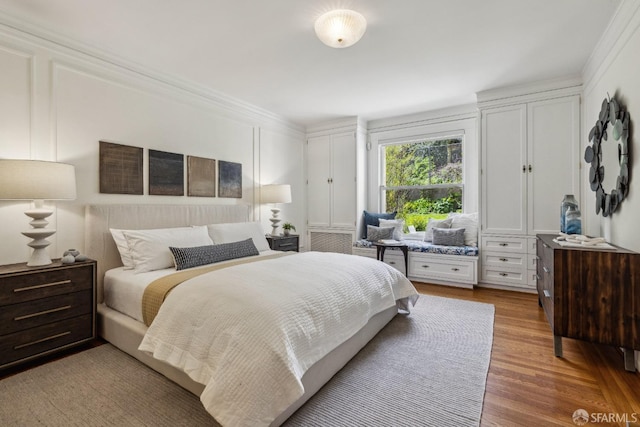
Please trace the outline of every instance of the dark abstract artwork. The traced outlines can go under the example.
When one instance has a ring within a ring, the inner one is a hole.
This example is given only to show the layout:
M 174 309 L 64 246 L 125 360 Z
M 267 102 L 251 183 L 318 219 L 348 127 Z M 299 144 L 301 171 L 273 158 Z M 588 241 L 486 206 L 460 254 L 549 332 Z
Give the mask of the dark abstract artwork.
M 203 197 L 215 197 L 215 160 L 211 159 L 193 156 L 187 156 L 187 192 L 188 196 Z
M 100 193 L 111 194 L 122 194 L 143 195 L 143 148 L 101 141 L 99 141 L 99 189 Z
M 149 195 L 159 195 L 184 196 L 184 155 L 160 151 L 149 149 Z
M 242 165 L 238 163 L 223 161 L 218 161 L 218 193 L 219 197 L 234 198 L 242 198 Z

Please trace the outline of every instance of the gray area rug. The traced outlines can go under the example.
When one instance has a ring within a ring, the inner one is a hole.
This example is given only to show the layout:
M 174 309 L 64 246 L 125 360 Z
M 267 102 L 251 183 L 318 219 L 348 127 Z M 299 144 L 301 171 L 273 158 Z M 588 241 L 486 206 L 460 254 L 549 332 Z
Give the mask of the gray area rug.
M 422 295 L 410 316 L 398 315 L 343 369 L 304 406 L 284 424 L 288 426 L 479 426 L 493 337 L 494 305 Z M 217 426 L 196 397 L 110 345 L 103 345 L 44 365 L 0 381 L 0 426 Z

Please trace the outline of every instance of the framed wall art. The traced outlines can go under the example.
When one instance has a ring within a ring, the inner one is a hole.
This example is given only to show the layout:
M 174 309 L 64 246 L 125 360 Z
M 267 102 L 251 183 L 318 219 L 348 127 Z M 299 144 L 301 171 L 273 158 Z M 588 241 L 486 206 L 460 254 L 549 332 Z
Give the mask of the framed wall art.
M 197 197 L 215 197 L 215 180 L 216 176 L 215 159 L 211 159 L 193 156 L 187 156 L 187 195 Z
M 185 155 L 149 149 L 149 195 L 159 195 L 184 196 L 184 156 Z
M 99 192 L 107 194 L 122 194 L 143 195 L 143 149 L 139 147 L 130 146 L 103 141 L 99 141 Z
M 242 165 L 239 163 L 224 161 L 218 161 L 218 193 L 219 197 L 234 198 L 242 198 Z

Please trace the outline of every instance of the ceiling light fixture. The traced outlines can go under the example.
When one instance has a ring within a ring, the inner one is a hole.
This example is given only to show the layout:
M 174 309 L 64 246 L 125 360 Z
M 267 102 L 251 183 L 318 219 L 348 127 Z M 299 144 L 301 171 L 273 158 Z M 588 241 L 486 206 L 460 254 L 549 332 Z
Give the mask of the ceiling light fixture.
M 359 13 L 352 10 L 340 9 L 325 13 L 318 18 L 315 23 L 315 32 L 319 39 L 325 44 L 331 47 L 338 48 L 344 48 L 352 45 L 359 41 L 365 32 L 367 23 L 364 17 Z

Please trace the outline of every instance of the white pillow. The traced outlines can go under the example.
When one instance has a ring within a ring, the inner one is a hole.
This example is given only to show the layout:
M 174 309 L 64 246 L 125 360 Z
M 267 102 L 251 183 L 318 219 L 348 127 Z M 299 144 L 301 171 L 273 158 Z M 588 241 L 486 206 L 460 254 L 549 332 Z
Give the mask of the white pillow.
M 138 230 L 124 230 L 123 233 L 127 241 L 134 266 L 134 272 L 139 273 L 173 267 L 174 263 L 172 255 L 168 247 L 192 247 L 209 245 L 214 244 L 209 236 L 206 226 L 196 226 L 194 227 L 183 227 L 160 229 Z
M 270 250 L 268 242 L 266 239 L 264 230 L 259 222 L 242 222 L 240 223 L 231 223 L 213 224 L 207 225 L 209 235 L 215 244 L 229 243 L 252 238 L 254 244 L 259 252 Z
M 131 256 L 129 247 L 125 236 L 123 232 L 125 231 L 129 231 L 131 230 L 110 229 L 111 234 L 116 244 L 118 250 L 120 254 L 121 260 L 125 269 L 129 270 L 134 268 L 134 264 Z
M 464 234 L 465 242 L 465 246 L 471 246 L 478 247 L 478 213 L 476 212 L 468 214 L 456 213 L 450 213 L 449 217 L 452 221 L 451 228 L 464 228 L 465 230 Z
M 379 219 L 379 227 L 394 227 L 393 236 L 393 240 L 402 240 L 404 235 L 404 230 L 403 232 L 404 224 L 404 219 L 395 219 L 391 220 L 383 219 Z
M 433 228 L 447 228 L 445 229 L 451 228 L 452 218 L 448 218 L 441 220 L 437 220 L 433 218 L 429 218 L 424 237 L 424 241 L 431 242 L 433 239 Z

